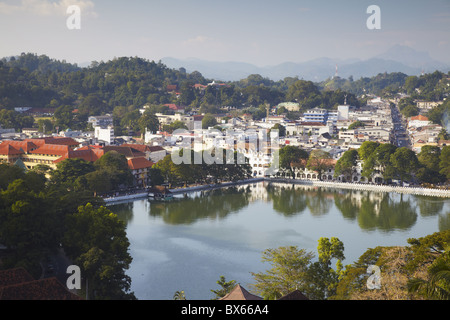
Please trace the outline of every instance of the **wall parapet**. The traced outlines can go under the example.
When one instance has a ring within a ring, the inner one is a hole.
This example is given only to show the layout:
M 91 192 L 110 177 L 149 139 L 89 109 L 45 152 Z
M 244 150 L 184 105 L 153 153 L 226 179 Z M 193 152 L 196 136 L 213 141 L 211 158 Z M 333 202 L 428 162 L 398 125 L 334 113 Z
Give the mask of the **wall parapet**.
M 306 185 L 312 186 L 345 189 L 365 191 L 392 192 L 417 195 L 432 196 L 439 197 L 450 198 L 450 190 L 440 189 L 413 187 L 392 186 L 377 184 L 351 183 L 334 182 L 324 181 L 317 181 L 296 179 L 276 178 L 265 178 L 265 181 L 285 183 L 290 183 Z

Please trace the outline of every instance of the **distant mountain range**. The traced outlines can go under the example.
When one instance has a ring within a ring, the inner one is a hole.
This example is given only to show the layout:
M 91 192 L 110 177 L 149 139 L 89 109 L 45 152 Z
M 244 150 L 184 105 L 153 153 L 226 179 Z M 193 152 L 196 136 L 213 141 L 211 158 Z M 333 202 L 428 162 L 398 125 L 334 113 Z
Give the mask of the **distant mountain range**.
M 351 76 L 356 80 L 362 77 L 372 77 L 382 73 L 402 72 L 408 75 L 419 75 L 423 72 L 433 72 L 437 70 L 447 73 L 450 69 L 450 65 L 432 59 L 428 53 L 417 51 L 409 47 L 400 45 L 396 45 L 384 53 L 367 60 L 356 59 L 340 60 L 324 57 L 301 63 L 288 62 L 273 66 L 261 67 L 256 66 L 249 63 L 237 62 L 222 62 L 208 61 L 196 59 L 187 59 L 183 60 L 169 57 L 160 60 L 170 68 L 185 68 L 187 72 L 199 71 L 206 78 L 225 81 L 237 81 L 245 78 L 252 74 L 257 74 L 275 81 L 289 77 L 297 77 L 301 79 L 317 82 L 325 80 L 334 76 L 336 67 L 338 64 L 338 75 L 343 78 L 347 78 Z

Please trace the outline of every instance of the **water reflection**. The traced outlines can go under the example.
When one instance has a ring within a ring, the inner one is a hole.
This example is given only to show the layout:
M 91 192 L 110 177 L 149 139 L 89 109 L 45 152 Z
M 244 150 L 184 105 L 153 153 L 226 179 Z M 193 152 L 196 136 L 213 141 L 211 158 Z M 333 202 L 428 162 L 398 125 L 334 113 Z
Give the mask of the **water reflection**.
M 245 208 L 255 201 L 263 201 L 277 213 L 285 217 L 293 217 L 308 213 L 314 217 L 320 217 L 329 214 L 335 207 L 345 220 L 355 221 L 362 230 L 367 231 L 377 230 L 383 232 L 390 232 L 396 230 L 408 230 L 416 224 L 419 215 L 424 218 L 439 216 L 439 230 L 445 230 L 450 228 L 450 213 L 448 200 L 432 197 L 361 191 L 342 190 L 338 189 L 274 183 L 265 182 L 251 185 L 232 187 L 192 193 L 182 196 L 171 202 L 160 202 L 148 201 L 146 208 L 150 217 L 160 217 L 166 224 L 175 225 L 190 225 L 201 219 L 220 220 Z M 133 203 L 110 206 L 114 212 L 127 223 L 133 219 Z
M 185 195 L 182 199 L 178 198 L 172 201 L 166 202 L 150 202 L 150 206 L 149 215 L 155 217 L 161 217 L 165 223 L 174 225 L 183 224 L 191 224 L 201 219 L 222 219 L 228 216 L 229 214 L 234 213 L 249 205 L 249 200 L 252 194 L 250 185 L 243 188 L 233 187 L 222 189 L 217 189 L 195 193 L 194 195 Z

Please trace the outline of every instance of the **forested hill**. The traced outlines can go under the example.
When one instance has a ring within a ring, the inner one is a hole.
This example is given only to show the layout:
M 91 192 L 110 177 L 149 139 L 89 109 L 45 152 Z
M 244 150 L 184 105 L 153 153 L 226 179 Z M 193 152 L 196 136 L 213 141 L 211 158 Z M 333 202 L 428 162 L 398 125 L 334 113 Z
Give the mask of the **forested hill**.
M 179 104 L 189 107 L 202 107 L 205 112 L 216 112 L 218 106 L 231 106 L 241 109 L 250 109 L 256 117 L 265 115 L 265 105 L 269 104 L 273 106 L 283 101 L 295 101 L 301 104 L 302 110 L 315 107 L 333 108 L 343 103 L 346 95 L 348 103 L 357 106 L 364 102 L 356 98 L 363 94 L 391 95 L 400 92 L 415 94 L 422 92 L 418 98 L 442 100 L 448 89 L 446 83 L 448 76 L 438 71 L 418 77 L 409 77 L 403 73 L 380 74 L 373 78 L 349 79 L 335 78 L 319 83 L 288 77 L 276 82 L 258 75 L 251 75 L 239 81 L 229 82 L 218 90 L 208 87 L 203 91 L 193 89 L 195 84 L 207 85 L 214 79 L 205 79 L 199 71 L 188 73 L 184 68 L 172 69 L 161 63 L 136 57 L 123 57 L 104 62 L 92 62 L 89 67 L 82 68 L 64 61 L 58 61 L 43 55 L 24 53 L 19 56 L 0 60 L 0 109 L 12 109 L 16 107 L 27 107 L 72 110 L 77 109 L 80 120 L 90 115 L 112 113 L 117 108 L 125 108 L 129 111 L 138 109 L 147 104 L 158 106 L 171 103 Z
M 155 103 L 165 102 L 159 100 L 162 95 L 161 89 L 170 84 L 179 84 L 186 80 L 190 80 L 196 83 L 207 83 L 200 73 L 196 72 L 188 74 L 181 69 L 177 70 L 169 69 L 163 64 L 138 58 L 119 58 L 111 61 L 98 63 L 94 62 L 87 68 L 79 68 L 78 66 L 50 59 L 46 56 L 38 56 L 34 54 L 23 54 L 17 57 L 8 59 L 4 58 L 0 61 L 0 108 L 28 107 L 45 108 L 56 108 L 62 105 L 77 105 L 90 95 L 94 95 L 110 107 L 136 105 L 143 106 L 151 96 Z

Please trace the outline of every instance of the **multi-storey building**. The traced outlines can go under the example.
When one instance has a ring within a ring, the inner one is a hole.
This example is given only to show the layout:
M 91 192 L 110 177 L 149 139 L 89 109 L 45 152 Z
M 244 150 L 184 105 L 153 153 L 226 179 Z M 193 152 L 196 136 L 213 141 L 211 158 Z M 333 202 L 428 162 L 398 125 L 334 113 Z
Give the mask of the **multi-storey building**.
M 4 141 L 0 145 L 0 161 L 13 164 L 20 159 L 26 167 L 28 169 L 32 169 L 39 164 L 43 164 L 55 169 L 57 160 L 74 150 L 79 144 L 79 143 L 71 138 L 53 137 L 45 137 L 47 138 L 29 139 L 21 141 L 8 140 Z
M 303 116 L 305 122 L 317 122 L 325 124 L 327 122 L 328 118 L 328 110 L 319 108 L 315 108 L 305 112 Z

